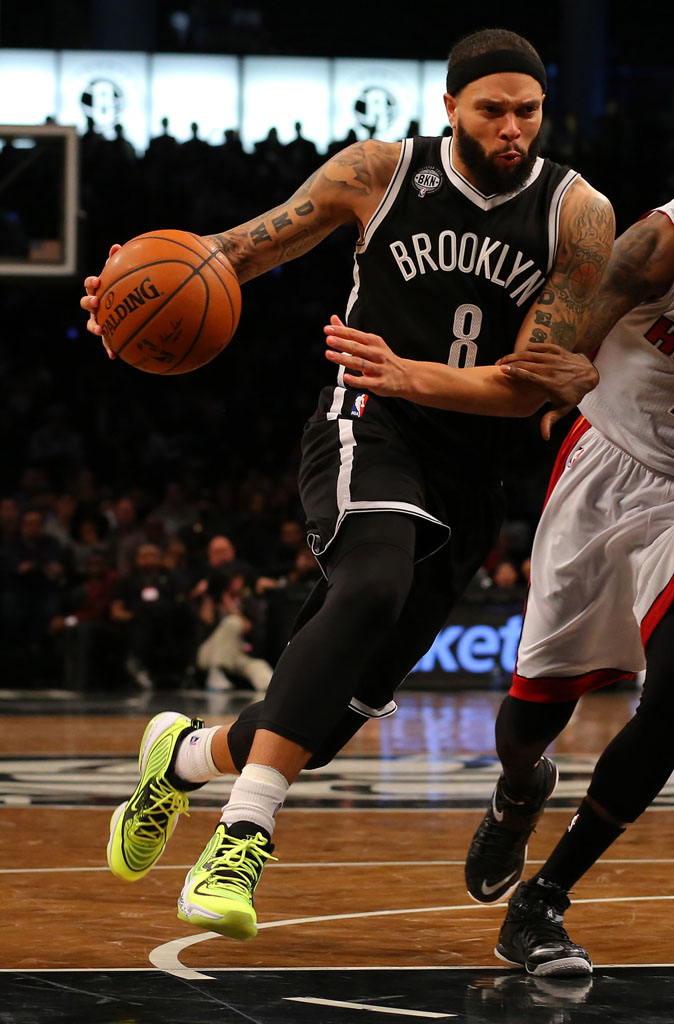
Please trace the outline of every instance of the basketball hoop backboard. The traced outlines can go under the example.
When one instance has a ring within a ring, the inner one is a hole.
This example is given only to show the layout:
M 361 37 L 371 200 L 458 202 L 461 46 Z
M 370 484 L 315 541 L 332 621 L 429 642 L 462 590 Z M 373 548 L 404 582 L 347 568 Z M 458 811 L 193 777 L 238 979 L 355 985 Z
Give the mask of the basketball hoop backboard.
M 77 227 L 79 182 L 78 165 L 78 137 L 75 127 L 51 125 L 30 126 L 18 125 L 0 125 L 0 275 L 48 277 L 66 277 L 76 271 Z

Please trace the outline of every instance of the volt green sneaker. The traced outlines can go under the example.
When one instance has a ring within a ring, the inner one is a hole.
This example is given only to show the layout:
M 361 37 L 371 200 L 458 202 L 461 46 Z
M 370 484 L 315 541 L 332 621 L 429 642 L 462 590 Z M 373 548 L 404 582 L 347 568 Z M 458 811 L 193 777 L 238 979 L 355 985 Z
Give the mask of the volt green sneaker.
M 178 901 L 178 918 L 196 926 L 242 941 L 251 940 L 257 933 L 257 916 L 253 904 L 253 896 L 266 860 L 277 860 L 271 855 L 274 848 L 266 831 L 256 824 L 248 821 L 240 821 L 228 826 L 221 822 L 198 861 L 188 874 Z
M 177 712 L 163 712 L 154 717 L 147 725 L 141 743 L 139 755 L 140 780 L 131 798 L 117 807 L 111 818 L 107 857 L 108 864 L 113 874 L 126 881 L 134 881 L 144 876 L 157 862 L 177 824 L 180 814 L 187 813 L 189 804 L 184 790 L 176 787 L 176 778 L 171 771 L 179 744 L 183 737 L 204 725 L 202 720 L 189 718 Z M 196 789 L 200 786 L 185 783 L 185 789 Z

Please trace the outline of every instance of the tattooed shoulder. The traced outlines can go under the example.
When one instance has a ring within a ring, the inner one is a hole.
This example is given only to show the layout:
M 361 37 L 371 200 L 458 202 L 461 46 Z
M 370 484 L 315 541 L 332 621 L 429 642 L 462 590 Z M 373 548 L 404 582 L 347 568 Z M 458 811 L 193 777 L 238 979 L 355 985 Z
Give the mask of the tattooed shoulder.
M 560 228 L 560 240 L 556 260 L 551 272 L 535 301 L 528 322 L 530 329 L 529 341 L 544 343 L 550 342 L 567 349 L 573 349 L 586 323 L 602 277 L 610 256 L 615 230 L 615 221 L 611 205 L 608 200 L 581 179 L 577 179 L 568 191 L 563 204 Z
M 569 191 L 563 206 L 559 249 L 552 277 L 559 295 L 571 311 L 582 315 L 595 292 L 609 259 L 615 235 L 615 218 L 610 202 L 579 178 Z
M 668 219 L 651 216 L 635 223 L 618 238 L 614 246 L 606 277 L 607 288 L 633 295 L 635 302 L 657 297 L 665 293 L 671 286 L 674 275 L 674 229 Z
M 400 154 L 400 143 L 386 143 L 375 140 L 366 140 L 349 146 L 339 152 L 322 167 L 322 172 L 327 180 L 367 193 L 389 183 L 395 168 Z

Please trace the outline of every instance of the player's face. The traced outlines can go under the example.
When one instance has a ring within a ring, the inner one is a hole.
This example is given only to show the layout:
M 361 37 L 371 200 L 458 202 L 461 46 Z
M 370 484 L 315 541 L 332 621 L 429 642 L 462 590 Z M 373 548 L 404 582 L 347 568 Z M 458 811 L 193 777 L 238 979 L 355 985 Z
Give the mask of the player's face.
M 459 170 L 485 194 L 508 193 L 519 187 L 527 178 L 538 152 L 538 137 L 541 125 L 543 94 L 540 85 L 530 75 L 509 72 L 485 76 L 469 84 L 455 97 L 445 94 L 445 103 L 455 139 L 454 157 Z

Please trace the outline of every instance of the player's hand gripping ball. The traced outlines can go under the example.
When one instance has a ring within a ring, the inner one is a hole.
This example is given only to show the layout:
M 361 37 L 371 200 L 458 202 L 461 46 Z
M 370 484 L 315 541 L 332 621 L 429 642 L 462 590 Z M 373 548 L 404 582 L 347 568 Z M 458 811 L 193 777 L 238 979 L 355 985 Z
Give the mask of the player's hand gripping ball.
M 237 277 L 226 256 L 219 250 L 212 250 L 195 234 L 177 230 L 158 230 L 134 237 L 110 258 L 101 274 L 97 320 L 102 327 L 106 343 L 122 360 L 143 371 L 159 374 L 179 374 L 188 372 L 206 364 L 222 351 L 232 339 L 238 325 L 241 309 L 241 293 Z

